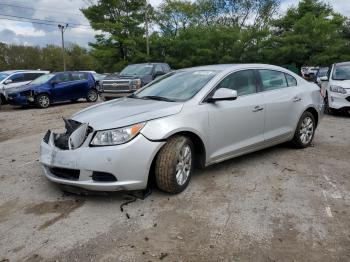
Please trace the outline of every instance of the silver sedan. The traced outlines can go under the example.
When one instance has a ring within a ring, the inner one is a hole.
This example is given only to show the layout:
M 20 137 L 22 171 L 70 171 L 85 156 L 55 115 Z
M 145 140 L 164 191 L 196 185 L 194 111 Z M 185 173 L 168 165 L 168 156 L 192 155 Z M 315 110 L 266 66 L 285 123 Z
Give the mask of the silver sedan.
M 147 188 L 151 175 L 155 177 L 156 184 L 161 190 L 171 193 L 178 193 L 184 190 L 189 183 L 195 166 L 202 168 L 235 157 L 288 141 L 295 147 L 304 148 L 310 145 L 322 116 L 323 102 L 318 86 L 305 80 L 288 70 L 277 66 L 257 64 L 239 64 L 235 65 L 219 65 L 196 67 L 174 71 L 155 80 L 131 96 L 117 99 L 90 107 L 77 113 L 70 119 L 65 120 L 66 132 L 58 135 L 48 130 L 41 144 L 41 154 L 40 158 L 46 177 L 53 182 L 99 191 L 138 190 Z

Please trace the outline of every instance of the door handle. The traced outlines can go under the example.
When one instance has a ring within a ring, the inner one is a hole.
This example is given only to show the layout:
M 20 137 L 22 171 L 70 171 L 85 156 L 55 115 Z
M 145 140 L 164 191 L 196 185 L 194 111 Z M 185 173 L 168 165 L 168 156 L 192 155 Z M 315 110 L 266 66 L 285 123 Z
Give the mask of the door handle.
M 293 102 L 298 102 L 302 100 L 300 97 L 294 97 L 293 100 Z
M 260 106 L 255 106 L 253 110 L 251 111 L 256 112 L 261 111 L 264 109 Z

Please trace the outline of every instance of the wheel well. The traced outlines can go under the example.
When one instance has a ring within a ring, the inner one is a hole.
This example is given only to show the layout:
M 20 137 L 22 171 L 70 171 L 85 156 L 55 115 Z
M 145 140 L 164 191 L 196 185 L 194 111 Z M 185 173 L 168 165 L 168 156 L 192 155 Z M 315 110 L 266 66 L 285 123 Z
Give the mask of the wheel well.
M 311 107 L 306 110 L 306 111 L 311 113 L 312 114 L 314 118 L 316 123 L 315 124 L 316 128 L 318 124 L 318 112 L 313 108 Z
M 192 132 L 188 131 L 184 131 L 173 134 L 166 139 L 167 141 L 170 137 L 177 136 L 185 136 L 190 138 L 193 144 L 196 157 L 195 158 L 195 167 L 198 168 L 203 168 L 205 167 L 206 159 L 206 152 L 204 144 L 202 140 L 199 136 Z M 156 183 L 155 182 L 155 178 L 154 173 L 155 167 L 155 163 L 157 159 L 160 149 L 154 157 L 150 168 L 148 180 L 148 185 Z
M 206 152 L 204 144 L 201 138 L 196 134 L 192 132 L 186 131 L 182 131 L 184 132 L 179 132 L 172 135 L 173 136 L 179 136 L 177 135 L 185 136 L 190 138 L 193 144 L 196 157 L 195 156 L 196 161 L 195 163 L 195 167 L 200 168 L 204 168 L 205 166 L 206 156 Z

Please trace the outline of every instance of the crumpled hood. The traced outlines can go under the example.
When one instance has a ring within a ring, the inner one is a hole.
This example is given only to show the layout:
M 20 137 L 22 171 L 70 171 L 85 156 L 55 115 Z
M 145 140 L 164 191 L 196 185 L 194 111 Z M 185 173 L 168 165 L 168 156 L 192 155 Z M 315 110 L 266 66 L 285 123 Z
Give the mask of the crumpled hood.
M 139 99 L 127 98 L 121 98 L 119 99 L 113 100 L 96 105 L 83 110 L 73 115 L 72 119 L 83 123 L 87 123 L 96 130 L 100 130 L 116 128 L 130 125 L 179 113 L 182 109 L 183 103 Z
M 9 93 L 14 93 L 21 92 L 29 90 L 33 90 L 40 86 L 41 85 L 36 85 L 26 84 L 28 85 L 24 85 L 10 88 L 6 89 L 5 88 L 6 93 L 11 94 Z
M 334 85 L 339 86 L 346 89 L 350 89 L 350 80 L 344 80 L 340 81 L 334 80 L 331 83 L 331 85 Z

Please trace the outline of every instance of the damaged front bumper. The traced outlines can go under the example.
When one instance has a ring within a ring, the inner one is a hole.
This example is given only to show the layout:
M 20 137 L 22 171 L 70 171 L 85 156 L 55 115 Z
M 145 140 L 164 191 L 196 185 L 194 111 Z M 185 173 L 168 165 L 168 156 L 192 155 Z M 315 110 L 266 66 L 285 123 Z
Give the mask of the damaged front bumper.
M 48 131 L 41 143 L 40 152 L 40 162 L 42 163 L 46 177 L 53 182 L 68 185 L 75 186 L 89 190 L 101 191 L 140 190 L 147 188 L 148 177 L 152 162 L 157 152 L 164 142 L 154 142 L 149 140 L 140 134 L 128 143 L 120 145 L 112 146 L 90 147 L 89 144 L 94 134 L 92 130 L 86 133 L 82 143 L 78 148 L 73 148 L 69 146 L 63 147 L 62 144 L 57 145 L 59 137 L 67 136 L 67 132 L 64 134 L 58 135 Z M 71 133 L 67 140 L 68 142 L 75 132 Z M 74 126 L 74 130 L 79 129 Z M 75 142 L 78 139 L 73 138 Z

